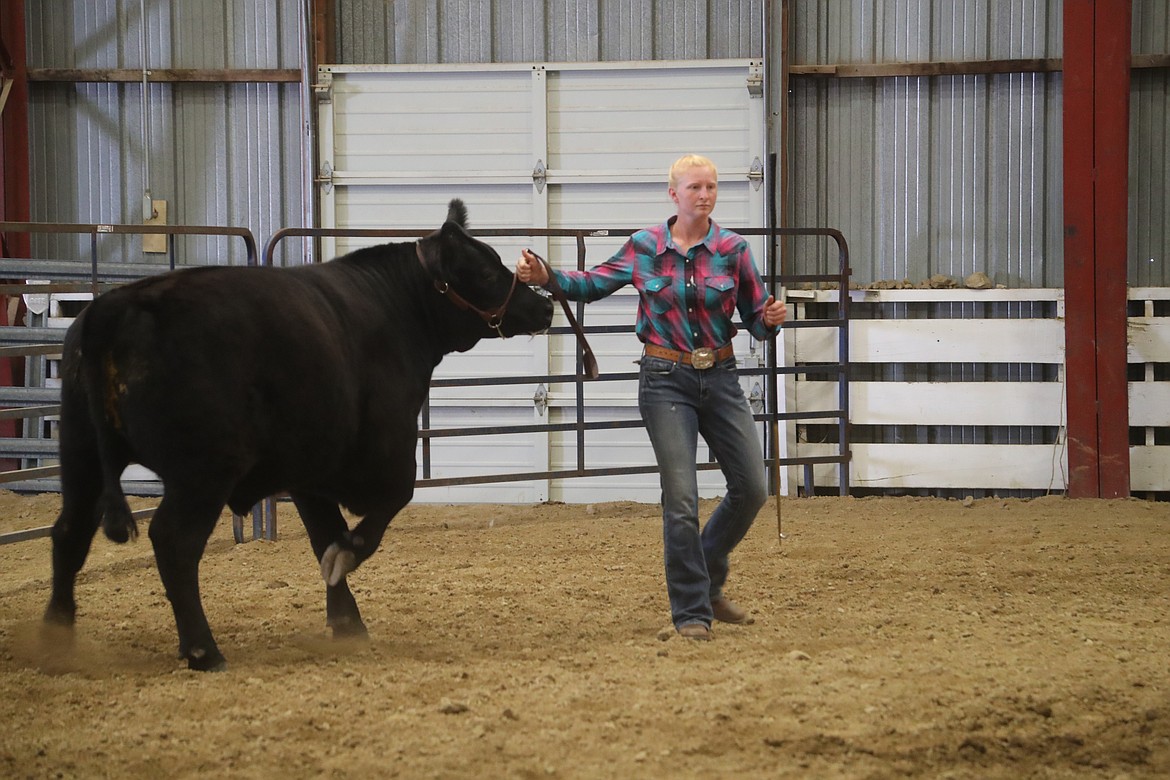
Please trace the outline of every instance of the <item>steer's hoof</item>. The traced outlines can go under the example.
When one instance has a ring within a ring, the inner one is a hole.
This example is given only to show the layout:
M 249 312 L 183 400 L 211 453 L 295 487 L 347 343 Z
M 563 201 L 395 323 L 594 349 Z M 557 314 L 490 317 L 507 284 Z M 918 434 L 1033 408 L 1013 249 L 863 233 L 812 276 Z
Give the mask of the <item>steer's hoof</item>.
M 189 669 L 195 671 L 221 672 L 227 670 L 227 663 L 225 657 L 219 652 L 217 648 L 213 648 L 209 651 L 202 648 L 196 648 L 186 655 Z
M 76 616 L 76 607 L 71 603 L 62 605 L 49 601 L 43 616 L 44 632 L 57 632 L 60 628 L 70 632 L 75 622 Z
M 327 549 L 321 559 L 321 571 L 323 578 L 327 585 L 334 586 L 341 582 L 347 574 L 357 568 L 356 556 L 352 549 L 342 548 L 336 541 Z
M 360 618 L 345 617 L 334 619 L 329 621 L 329 625 L 332 630 L 333 638 L 339 640 L 349 640 L 353 639 L 360 640 L 365 640 L 369 638 L 368 629 Z

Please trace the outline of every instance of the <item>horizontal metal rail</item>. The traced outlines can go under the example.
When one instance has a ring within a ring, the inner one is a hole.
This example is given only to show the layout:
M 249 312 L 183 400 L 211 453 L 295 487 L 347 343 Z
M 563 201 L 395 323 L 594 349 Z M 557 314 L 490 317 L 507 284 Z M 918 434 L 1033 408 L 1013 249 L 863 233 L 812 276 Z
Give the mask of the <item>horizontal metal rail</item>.
M 94 285 L 90 283 L 67 283 L 63 282 L 55 283 L 20 282 L 22 283 L 0 283 L 0 295 L 7 296 L 29 294 L 86 293 L 93 293 Z M 117 283 L 99 283 L 97 287 L 99 294 L 121 285 Z M 0 273 L 5 271 L 2 264 L 0 264 Z
M 60 355 L 62 351 L 62 344 L 27 344 L 29 345 L 0 346 L 0 358 L 8 357 L 31 356 L 37 355 L 46 356 Z
M 36 539 L 51 536 L 52 526 L 43 526 L 36 528 L 0 534 L 0 545 Z M 156 507 L 131 511 L 132 517 L 136 520 L 147 519 L 153 516 Z
M 23 419 L 33 417 L 53 416 L 59 414 L 60 410 L 60 405 L 45 405 L 41 406 L 0 409 L 0 420 L 17 419 Z
M 50 387 L 19 387 L 9 386 L 0 388 L 0 406 L 12 406 L 17 405 L 54 403 L 59 400 L 60 392 L 58 388 Z
M 54 465 L 0 472 L 0 483 L 6 484 L 27 479 L 56 476 L 60 474 L 60 466 Z

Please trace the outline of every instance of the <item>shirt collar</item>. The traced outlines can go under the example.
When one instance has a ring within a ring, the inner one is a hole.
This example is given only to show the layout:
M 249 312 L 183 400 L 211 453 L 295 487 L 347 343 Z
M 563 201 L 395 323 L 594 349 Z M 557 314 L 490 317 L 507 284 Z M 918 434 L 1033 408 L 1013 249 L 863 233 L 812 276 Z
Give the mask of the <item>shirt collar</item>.
M 673 249 L 677 252 L 679 251 L 673 239 L 670 228 L 677 219 L 677 215 L 669 217 L 662 225 L 657 254 L 662 255 L 669 249 Z M 700 243 L 706 246 L 709 251 L 713 252 L 714 241 L 718 231 L 718 227 L 714 220 L 709 218 L 709 231 Z M 680 251 L 679 254 L 685 254 Z

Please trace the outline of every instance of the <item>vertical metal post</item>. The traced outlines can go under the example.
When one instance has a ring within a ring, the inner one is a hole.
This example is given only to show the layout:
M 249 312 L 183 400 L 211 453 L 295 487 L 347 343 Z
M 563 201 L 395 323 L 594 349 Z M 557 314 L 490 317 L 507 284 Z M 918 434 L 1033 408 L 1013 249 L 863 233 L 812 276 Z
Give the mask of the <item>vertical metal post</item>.
M 24 2 L 0 2 L 0 75 L 11 83 L 0 117 L 4 140 L 0 148 L 0 169 L 3 175 L 3 186 L 0 192 L 0 217 L 5 221 L 29 221 L 31 212 L 29 142 L 29 96 L 26 55 Z M 7 240 L 7 248 L 14 257 L 28 257 L 31 253 L 31 242 L 28 233 L 17 233 Z
M 95 299 L 99 293 L 98 282 L 98 262 L 97 229 L 90 234 L 91 273 L 91 293 Z
M 1094 209 L 1093 188 L 1094 165 L 1093 160 L 1093 0 L 1068 0 L 1064 10 L 1064 52 L 1077 55 L 1065 57 L 1063 76 L 1063 105 L 1064 247 L 1067 428 L 1069 478 L 1068 492 L 1071 497 L 1096 497 L 1098 465 L 1096 400 L 1096 363 L 1094 351 L 1096 301 L 1093 286 Z
M 766 397 L 770 399 L 771 471 L 772 490 L 775 500 L 778 543 L 782 544 L 783 536 L 782 526 L 780 457 L 781 447 L 779 419 L 780 405 L 777 371 L 784 337 L 782 331 L 766 343 L 765 364 L 768 371 Z M 767 226 L 769 230 L 765 263 L 770 295 L 779 301 L 783 293 L 779 284 L 776 246 L 778 239 L 776 232 L 777 224 L 777 155 L 772 153 L 768 155 L 767 196 Z
M 0 75 L 10 83 L 0 119 L 2 142 L 0 146 L 0 171 L 4 180 L 0 192 L 0 219 L 7 221 L 29 221 L 31 210 L 29 145 L 29 97 L 26 59 L 25 2 L 6 2 L 0 4 Z M 31 242 L 28 233 L 17 233 L 3 241 L 4 256 L 25 257 L 31 256 Z M 15 386 L 20 369 L 20 358 L 0 357 L 0 386 Z M 18 420 L 0 420 L 0 437 L 8 438 L 17 436 Z M 0 296 L 0 325 L 8 325 L 8 298 Z M 0 469 L 11 470 L 21 467 L 19 459 L 0 459 Z
M 263 509 L 266 519 L 264 530 L 264 539 L 268 541 L 277 541 L 277 506 L 275 498 L 271 496 L 263 500 Z
M 583 353 L 580 343 L 575 342 L 574 348 L 576 355 L 575 367 L 576 409 L 576 435 L 577 467 L 578 471 L 585 471 L 585 456 L 584 383 L 584 368 Z M 576 235 L 577 243 L 577 270 L 585 271 L 586 249 L 584 233 L 580 232 Z M 578 301 L 576 317 L 581 326 L 585 328 L 584 303 Z
M 429 435 L 422 438 L 422 479 L 428 479 L 431 477 L 431 440 Z M 423 429 L 430 429 L 430 399 L 428 390 L 421 412 L 421 425 Z
M 1095 219 L 1094 274 L 1095 284 L 1098 439 L 1099 452 L 1098 494 L 1105 499 L 1130 496 L 1129 428 L 1127 359 L 1128 190 L 1132 0 L 1098 0 L 1094 5 L 1094 103 Z
M 839 465 L 839 496 L 849 496 L 850 486 L 851 452 L 850 447 L 850 333 L 850 307 L 849 282 L 851 275 L 851 269 L 848 264 L 848 249 L 846 239 L 839 232 L 835 237 L 839 249 L 838 264 L 838 318 L 840 323 L 839 340 L 839 358 L 841 366 L 841 372 L 838 379 L 840 417 L 838 421 L 838 432 L 839 450 L 845 457 Z
M 1115 497 L 1129 494 L 1128 405 L 1126 322 L 1128 199 L 1128 122 L 1131 4 L 1128 0 L 1107 3 L 1094 0 L 1068 0 L 1064 7 L 1064 129 L 1065 319 L 1069 495 L 1073 497 Z

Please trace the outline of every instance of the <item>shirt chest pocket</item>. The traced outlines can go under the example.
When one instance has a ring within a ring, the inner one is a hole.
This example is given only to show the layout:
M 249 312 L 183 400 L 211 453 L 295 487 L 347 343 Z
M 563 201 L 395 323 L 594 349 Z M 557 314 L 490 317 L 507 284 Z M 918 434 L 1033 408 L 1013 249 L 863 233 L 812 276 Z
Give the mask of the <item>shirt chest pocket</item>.
M 653 313 L 658 315 L 665 314 L 674 306 L 674 295 L 672 285 L 672 278 L 668 276 L 661 276 L 647 279 L 643 286 L 644 295 L 648 306 Z
M 729 316 L 733 313 L 736 295 L 736 286 L 734 278 L 730 276 L 713 276 L 707 278 L 704 283 L 705 299 L 705 307 L 709 310 L 721 310 Z

